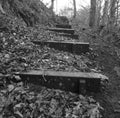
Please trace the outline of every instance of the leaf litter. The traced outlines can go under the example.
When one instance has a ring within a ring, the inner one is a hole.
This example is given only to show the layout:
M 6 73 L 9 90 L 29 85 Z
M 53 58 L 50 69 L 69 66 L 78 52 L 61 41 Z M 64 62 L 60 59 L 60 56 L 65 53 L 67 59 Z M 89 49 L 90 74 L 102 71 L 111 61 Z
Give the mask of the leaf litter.
M 49 33 L 41 28 L 38 28 L 37 30 L 34 28 L 28 28 L 20 27 L 18 31 L 20 32 L 18 32 L 14 29 L 13 28 L 12 32 L 1 32 L 0 35 L 0 39 L 2 48 L 0 50 L 0 58 L 1 56 L 0 65 L 0 73 L 6 74 L 7 73 L 25 71 L 27 71 L 35 69 L 39 69 L 39 70 L 43 69 L 47 69 L 59 71 L 61 70 L 68 71 L 75 71 L 90 72 L 97 67 L 96 63 L 93 59 L 92 57 L 95 57 L 95 54 L 87 53 L 88 54 L 78 55 L 74 55 L 70 53 L 56 50 L 50 48 L 45 46 L 39 46 L 32 43 L 31 40 L 35 39 L 35 37 L 36 33 L 40 33 L 39 36 L 39 40 L 48 39 L 50 40 L 51 39 L 51 35 L 49 35 Z M 53 34 L 53 36 L 52 39 L 54 36 Z
M 48 89 L 44 87 L 33 85 L 32 84 L 27 86 L 27 88 L 22 85 L 20 87 L 17 83 L 16 85 L 7 85 L 7 87 L 6 88 L 1 90 L 0 93 L 0 112 L 1 118 L 101 118 L 102 116 L 100 112 L 100 111 L 104 109 L 100 106 L 98 102 L 97 102 L 91 97 L 80 95 L 74 94 L 70 92 L 60 91 L 61 90 Z
M 93 69 L 97 71 L 97 65 L 94 59 L 97 55 L 91 52 L 86 54 L 80 55 L 73 55 L 73 54 L 52 49 L 45 46 L 37 46 L 30 41 L 35 39 L 42 40 L 53 40 L 60 39 L 58 35 L 44 30 L 43 26 L 32 28 L 28 28 L 24 26 L 19 25 L 15 26 L 13 21 L 11 24 L 13 26 L 7 31 L 1 31 L 0 34 L 0 74 L 10 74 L 16 72 L 27 71 L 35 69 L 40 70 L 47 70 L 64 71 L 91 72 Z M 57 90 L 51 89 L 47 89 L 47 88 L 34 85 L 29 85 L 28 88 L 24 87 L 22 82 L 16 84 L 14 83 L 6 85 L 6 83 L 4 80 L 3 85 L 4 87 L 0 91 L 0 117 L 3 118 L 62 118 L 60 117 L 67 118 L 101 118 L 102 116 L 100 111 L 104 109 L 99 105 L 99 103 L 92 98 L 87 96 L 73 94 L 73 93 Z M 17 82 L 22 80 L 20 77 L 15 77 Z M 70 39 L 64 38 L 64 40 L 72 40 Z

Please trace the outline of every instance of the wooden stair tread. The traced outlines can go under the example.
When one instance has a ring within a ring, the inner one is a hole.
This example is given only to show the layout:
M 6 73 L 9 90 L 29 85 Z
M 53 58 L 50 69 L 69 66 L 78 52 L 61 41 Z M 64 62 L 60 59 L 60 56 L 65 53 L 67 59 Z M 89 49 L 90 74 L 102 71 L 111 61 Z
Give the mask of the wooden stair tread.
M 68 37 L 74 39 L 79 39 L 79 35 L 73 34 L 71 34 L 59 33 L 60 36 Z
M 58 32 L 61 32 L 70 34 L 74 34 L 75 32 L 75 30 L 73 29 L 60 28 L 47 28 L 46 30 Z
M 72 77 L 76 78 L 80 78 L 91 79 L 89 78 L 96 79 L 101 79 L 101 74 L 92 72 L 70 72 L 56 71 L 43 71 L 37 70 L 33 70 L 29 72 L 17 73 L 16 74 L 20 75 L 18 74 L 23 75 L 33 75 L 40 76 L 38 75 L 50 76 L 65 77 L 69 77 L 74 78 Z
M 62 51 L 66 51 L 71 53 L 78 54 L 89 52 L 89 43 L 85 42 L 79 42 L 65 41 L 40 41 L 36 40 L 38 41 L 31 41 L 35 44 L 40 45 L 47 45 L 48 47 L 56 49 Z
M 90 72 L 91 73 L 85 72 L 68 72 L 60 71 L 56 71 L 44 70 L 46 71 L 38 70 L 32 70 L 28 72 L 15 73 L 15 74 L 20 76 L 21 77 L 23 81 L 28 81 L 33 84 L 45 86 L 48 88 L 60 89 L 61 90 L 70 91 L 76 93 L 82 93 L 85 89 L 85 91 L 94 92 L 99 92 L 100 90 L 101 80 L 102 78 L 102 74 Z
M 58 28 L 62 28 L 71 29 L 73 27 L 70 25 L 64 25 L 60 24 L 55 26 Z

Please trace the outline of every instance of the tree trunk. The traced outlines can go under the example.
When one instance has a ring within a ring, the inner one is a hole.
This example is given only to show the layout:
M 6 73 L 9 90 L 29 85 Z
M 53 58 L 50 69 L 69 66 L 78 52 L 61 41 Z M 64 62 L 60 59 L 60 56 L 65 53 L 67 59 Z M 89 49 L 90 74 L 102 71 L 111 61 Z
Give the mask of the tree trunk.
M 108 21 L 108 7 L 109 1 L 107 0 L 105 0 L 103 12 L 102 21 L 102 25 L 107 25 Z
M 89 24 L 89 25 L 92 29 L 95 25 L 96 15 L 95 17 L 96 13 L 96 0 L 91 0 L 91 6 L 90 11 Z
M 117 0 L 111 0 L 110 15 L 110 24 L 113 25 L 114 25 L 115 21 L 116 6 Z
M 51 7 L 50 7 L 52 10 L 53 12 L 54 6 L 54 1 L 56 0 L 51 0 Z
M 99 28 L 101 19 L 101 10 L 102 6 L 101 8 L 102 0 L 98 0 L 100 1 L 97 1 L 96 8 L 96 28 Z
M 3 1 L 4 0 L 0 1 L 0 12 L 3 14 L 5 14 L 5 10 L 4 12 L 2 5 L 3 5 Z
M 74 17 L 75 19 L 76 15 L 76 0 L 73 0 L 74 12 L 73 18 Z
M 116 21 L 116 26 L 118 24 L 119 14 L 119 0 L 117 0 L 117 7 L 116 11 L 117 9 Z

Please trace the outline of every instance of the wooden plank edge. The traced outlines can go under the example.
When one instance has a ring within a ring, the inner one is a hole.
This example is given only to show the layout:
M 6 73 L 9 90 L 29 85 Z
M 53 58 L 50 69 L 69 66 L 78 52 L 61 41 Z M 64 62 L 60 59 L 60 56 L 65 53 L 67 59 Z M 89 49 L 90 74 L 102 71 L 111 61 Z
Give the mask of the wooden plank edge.
M 46 30 L 53 30 L 60 31 L 58 30 L 65 31 L 76 31 L 74 29 L 70 29 L 62 28 L 46 28 Z
M 48 41 L 39 41 L 35 40 L 31 42 L 36 43 L 45 43 L 43 42 L 48 43 L 53 43 L 51 42 L 55 43 L 59 43 L 63 44 L 61 43 L 66 44 L 64 43 L 69 44 L 77 45 L 75 44 L 80 45 L 89 45 L 89 42 L 79 42 L 67 41 L 50 41 L 52 40 Z
M 51 76 L 66 77 L 72 77 L 73 79 L 73 77 L 77 78 L 92 79 L 100 79 L 101 80 L 105 78 L 106 77 L 107 79 L 107 77 L 99 73 L 89 72 L 91 73 L 85 72 L 70 72 L 56 71 L 46 71 L 32 70 L 33 71 L 26 72 L 20 73 L 22 72 L 18 73 L 20 72 L 14 74 L 19 75 L 28 75 L 32 76 L 30 75 L 39 76 L 43 75 L 46 76 Z

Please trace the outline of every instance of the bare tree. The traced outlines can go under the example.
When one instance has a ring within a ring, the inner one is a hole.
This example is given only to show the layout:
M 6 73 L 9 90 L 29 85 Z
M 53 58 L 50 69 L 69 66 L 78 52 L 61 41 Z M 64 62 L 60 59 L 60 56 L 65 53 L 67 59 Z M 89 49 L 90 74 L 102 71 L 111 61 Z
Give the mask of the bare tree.
M 115 22 L 115 18 L 116 8 L 117 0 L 111 0 L 110 3 L 110 24 L 112 24 L 112 26 Z
M 108 6 L 109 2 L 108 0 L 105 0 L 103 11 L 102 20 L 102 25 L 106 25 L 108 22 L 108 8 L 109 4 Z
M 52 10 L 52 12 L 54 8 L 54 4 L 55 0 L 51 0 L 51 7 L 50 7 Z
M 96 0 L 91 0 L 91 5 L 90 12 L 89 21 L 89 25 L 92 29 L 95 25 L 96 15 L 95 17 L 96 13 Z
M 95 26 L 98 28 L 100 24 L 101 20 L 101 13 L 102 5 L 101 7 L 102 3 L 103 0 L 97 0 L 96 7 L 96 21 L 94 22 L 96 22 Z
M 0 0 L 0 9 L 1 13 L 5 14 L 5 12 L 3 8 L 4 2 L 4 0 Z
M 75 19 L 76 15 L 76 0 L 73 0 L 74 12 L 73 18 L 74 17 Z
M 0 5 L 0 9 L 1 13 L 5 14 L 5 12 L 2 7 L 1 2 Z
M 119 5 L 120 1 L 118 0 L 117 1 L 117 7 L 116 11 L 117 9 L 116 20 L 116 26 L 118 24 L 119 14 Z

